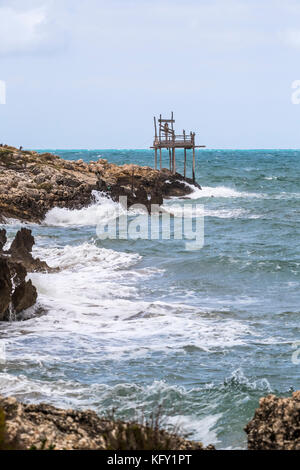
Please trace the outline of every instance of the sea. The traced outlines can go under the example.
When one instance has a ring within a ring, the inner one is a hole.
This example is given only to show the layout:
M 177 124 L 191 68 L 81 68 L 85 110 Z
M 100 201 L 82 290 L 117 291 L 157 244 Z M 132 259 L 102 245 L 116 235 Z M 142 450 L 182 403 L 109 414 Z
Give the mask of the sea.
M 196 178 L 202 189 L 194 187 L 189 200 L 176 198 L 164 200 L 164 208 L 176 218 L 179 204 L 201 205 L 203 211 L 190 211 L 191 217 L 204 219 L 204 245 L 189 251 L 184 240 L 175 237 L 148 239 L 103 239 L 97 235 L 97 224 L 111 220 L 118 211 L 118 203 L 101 193 L 96 193 L 90 206 L 80 210 L 52 209 L 41 225 L 27 224 L 35 238 L 34 254 L 60 270 L 52 274 L 33 273 L 29 275 L 38 291 L 38 305 L 26 312 L 27 321 L 0 323 L 0 343 L 3 349 L 0 364 L 0 394 L 12 396 L 29 403 L 45 402 L 62 408 L 93 409 L 101 416 L 113 416 L 126 420 L 150 419 L 152 415 L 160 414 L 163 427 L 176 430 L 191 439 L 214 445 L 219 449 L 246 449 L 248 439 L 243 429 L 252 418 L 261 398 L 269 394 L 287 396 L 300 387 L 300 150 L 196 150 Z M 153 167 L 154 157 L 152 150 L 48 150 L 68 160 L 97 161 L 100 157 L 117 164 L 131 163 Z M 16 220 L 6 220 L 9 242 L 23 224 Z M 177 170 L 183 173 L 183 154 L 177 153 Z M 128 209 L 128 218 L 149 217 Z M 168 167 L 169 155 L 163 152 L 163 166 Z M 188 156 L 188 176 L 191 176 L 191 160 Z

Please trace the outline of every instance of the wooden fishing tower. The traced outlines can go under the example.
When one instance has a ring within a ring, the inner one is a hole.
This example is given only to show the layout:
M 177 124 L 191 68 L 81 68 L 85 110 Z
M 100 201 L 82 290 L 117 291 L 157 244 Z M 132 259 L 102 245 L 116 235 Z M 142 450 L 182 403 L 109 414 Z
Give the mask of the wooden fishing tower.
M 175 149 L 180 148 L 184 149 L 184 178 L 186 178 L 186 172 L 187 150 L 193 150 L 193 180 L 195 183 L 195 148 L 204 148 L 204 145 L 198 146 L 195 145 L 195 132 L 191 132 L 187 134 L 184 129 L 182 135 L 176 135 L 174 129 L 175 120 L 172 111 L 171 115 L 171 119 L 163 119 L 161 114 L 158 120 L 158 130 L 157 127 L 157 120 L 154 116 L 154 122 L 155 136 L 152 148 L 155 150 L 155 169 L 157 169 L 157 155 L 158 149 L 160 154 L 160 170 L 162 170 L 162 149 L 164 148 L 169 150 L 169 164 L 170 170 L 174 175 L 176 172 L 176 166 Z

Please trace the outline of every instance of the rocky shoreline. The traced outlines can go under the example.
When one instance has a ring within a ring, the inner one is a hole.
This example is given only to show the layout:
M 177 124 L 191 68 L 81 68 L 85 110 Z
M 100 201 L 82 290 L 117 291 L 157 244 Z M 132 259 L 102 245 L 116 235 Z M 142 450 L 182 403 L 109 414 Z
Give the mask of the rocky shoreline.
M 110 418 L 101 418 L 93 411 L 62 410 L 46 404 L 30 405 L 21 403 L 11 397 L 5 398 L 0 395 L 0 449 L 7 449 L 66 450 L 192 450 L 214 450 L 213 446 L 204 447 L 201 443 L 187 440 L 174 433 L 167 432 L 161 429 L 157 422 L 149 424 L 128 423 Z
M 164 431 L 156 418 L 150 423 L 124 422 L 110 417 L 101 418 L 93 411 L 64 410 L 45 404 L 22 404 L 12 397 L 4 397 L 0 396 L 0 450 L 19 450 L 23 449 L 48 450 L 193 450 L 216 450 L 213 445 L 204 446 L 201 442 L 190 441 L 180 436 L 178 431 L 170 432 Z M 248 450 L 300 450 L 300 436 L 299 432 L 300 414 L 300 391 L 287 398 L 279 398 L 272 395 L 262 398 L 253 418 L 245 428 L 248 438 Z
M 47 212 L 55 207 L 74 209 L 79 209 L 90 205 L 93 199 L 92 193 L 96 190 L 101 191 L 110 196 L 113 200 L 118 201 L 120 196 L 127 196 L 129 206 L 133 204 L 144 204 L 149 211 L 151 204 L 162 204 L 164 198 L 186 196 L 194 191 L 188 184 L 192 184 L 192 180 L 183 178 L 178 172 L 174 176 L 167 168 L 160 171 L 150 168 L 131 164 L 120 166 L 110 163 L 103 159 L 94 162 L 86 163 L 82 160 L 74 161 L 65 160 L 49 153 L 40 154 L 36 152 L 19 150 L 13 147 L 5 146 L 0 148 L 0 222 L 8 218 L 14 218 L 22 221 L 35 222 L 39 223 L 44 219 Z

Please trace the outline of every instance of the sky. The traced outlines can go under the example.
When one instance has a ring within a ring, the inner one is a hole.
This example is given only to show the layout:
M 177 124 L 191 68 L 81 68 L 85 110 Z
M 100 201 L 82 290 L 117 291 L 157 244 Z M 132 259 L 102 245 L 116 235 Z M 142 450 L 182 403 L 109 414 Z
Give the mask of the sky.
M 6 83 L 6 105 L 0 104 L 0 141 L 12 145 L 30 148 L 96 148 L 148 148 L 153 140 L 153 116 L 161 114 L 168 116 L 174 111 L 176 132 L 195 130 L 197 143 L 212 148 L 300 148 L 300 105 L 292 104 L 292 83 L 300 78 L 300 0 L 46 0 L 0 0 L 0 79 Z

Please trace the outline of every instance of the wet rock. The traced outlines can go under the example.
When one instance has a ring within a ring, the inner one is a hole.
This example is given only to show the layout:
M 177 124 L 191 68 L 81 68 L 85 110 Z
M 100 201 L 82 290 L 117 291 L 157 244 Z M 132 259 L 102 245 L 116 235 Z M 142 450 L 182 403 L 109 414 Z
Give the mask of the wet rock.
M 18 314 L 29 308 L 35 304 L 37 299 L 37 293 L 36 289 L 32 284 L 31 280 L 26 281 L 27 272 L 25 268 L 22 264 L 18 263 L 9 263 L 10 271 L 13 277 L 14 289 L 12 293 L 11 299 L 12 303 L 12 310 L 18 320 Z
M 36 304 L 37 297 L 37 293 L 36 289 L 32 284 L 31 280 L 26 280 L 28 271 L 49 271 L 50 269 L 47 264 L 39 259 L 34 259 L 31 253 L 34 242 L 34 239 L 29 229 L 22 228 L 16 235 L 8 251 L 0 251 L 0 321 L 20 320 L 24 311 Z M 0 230 L 0 238 L 2 245 L 6 242 L 6 231 Z
M 296 391 L 290 398 L 281 398 L 271 395 L 260 399 L 259 407 L 255 412 L 254 418 L 248 424 L 245 429 L 248 436 L 248 450 L 300 450 L 300 391 Z
M 0 258 L 0 321 L 7 320 L 7 315 L 9 311 L 9 307 L 11 302 L 12 288 L 11 275 L 7 260 L 1 257 Z
M 186 440 L 178 436 L 159 429 L 145 426 L 135 423 L 129 423 L 101 418 L 93 411 L 62 410 L 46 404 L 31 405 L 19 403 L 15 398 L 5 398 L 0 396 L 0 405 L 5 415 L 5 427 L 3 439 L 8 447 L 12 444 L 14 448 L 25 449 L 85 450 L 206 450 L 200 442 L 194 442 Z M 214 446 L 208 446 L 208 450 L 212 450 Z
M 4 246 L 6 243 L 7 239 L 6 234 L 6 230 L 4 229 L 0 229 L 0 252 L 2 251 Z
M 29 271 L 42 271 L 47 272 L 51 271 L 51 269 L 46 262 L 42 261 L 38 258 L 33 258 L 32 253 L 32 248 L 35 242 L 30 229 L 23 228 L 19 231 L 18 231 L 14 239 L 8 252 L 13 260 L 20 263 Z

